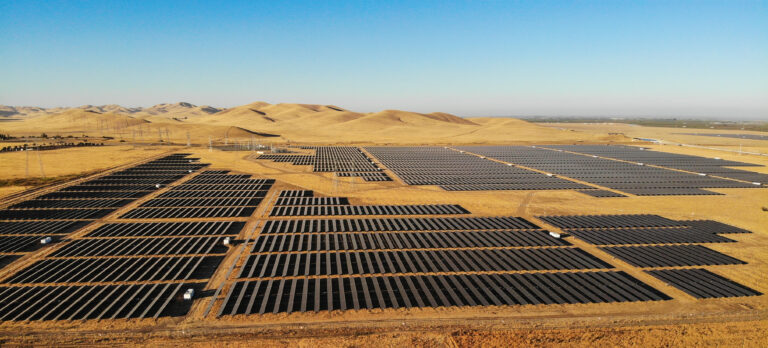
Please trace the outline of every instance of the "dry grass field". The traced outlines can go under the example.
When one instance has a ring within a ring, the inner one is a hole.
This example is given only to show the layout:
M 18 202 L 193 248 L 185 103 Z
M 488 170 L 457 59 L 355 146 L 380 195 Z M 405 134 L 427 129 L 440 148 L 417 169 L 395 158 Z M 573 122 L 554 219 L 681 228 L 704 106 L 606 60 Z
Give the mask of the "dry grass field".
M 313 173 L 310 167 L 255 159 L 255 152 L 206 149 L 208 138 L 248 141 L 254 131 L 281 135 L 259 141 L 342 144 L 465 144 L 632 143 L 632 137 L 650 137 L 688 144 L 727 149 L 740 146 L 738 139 L 685 136 L 672 134 L 695 130 L 665 129 L 618 124 L 557 124 L 537 125 L 518 120 L 485 118 L 463 119 L 445 114 L 420 114 L 395 111 L 361 114 L 330 106 L 255 103 L 210 114 L 203 112 L 181 121 L 159 114 L 96 113 L 78 110 L 32 116 L 26 121 L 0 123 L 0 133 L 22 135 L 48 134 L 134 137 L 138 129 L 147 129 L 145 134 L 155 134 L 162 129 L 171 129 L 169 140 L 180 146 L 122 145 L 114 140 L 104 147 L 64 149 L 37 153 L 0 153 L 0 181 L 42 176 L 38 162 L 42 162 L 46 177 L 63 177 L 100 171 L 172 151 L 190 152 L 212 168 L 277 180 L 276 188 L 314 190 L 318 196 L 348 196 L 352 204 L 460 204 L 478 216 L 523 216 L 551 230 L 558 230 L 535 218 L 541 215 L 580 214 L 657 214 L 674 219 L 712 219 L 750 230 L 752 234 L 727 235 L 738 243 L 711 244 L 707 246 L 748 263 L 736 266 L 712 266 L 706 268 L 763 293 L 768 293 L 768 202 L 768 189 L 712 189 L 723 196 L 633 196 L 621 198 L 595 198 L 569 190 L 527 191 L 478 191 L 448 192 L 434 186 L 408 186 L 397 180 L 390 182 L 366 182 L 358 178 L 336 178 L 330 173 Z M 768 347 L 768 296 L 699 300 L 572 236 L 566 240 L 674 298 L 669 301 L 625 303 L 398 309 L 333 312 L 225 316 L 203 315 L 210 298 L 198 299 L 186 317 L 151 320 L 118 320 L 75 322 L 0 322 L 0 342 L 11 344 L 68 345 L 77 344 L 123 344 L 153 346 L 343 346 L 404 346 L 565 347 L 583 344 L 602 347 L 705 346 Z M 709 149 L 644 143 L 653 150 L 741 161 L 763 165 L 748 169 L 768 174 L 768 156 L 750 155 Z M 768 141 L 743 141 L 743 149 L 768 154 Z M 0 188 L 0 197 L 19 193 L 25 186 L 9 185 Z M 187 131 L 197 147 L 184 147 Z M 250 227 L 260 216 L 247 219 Z M 26 174 L 27 154 L 30 168 Z
M 111 144 L 107 146 L 70 148 L 46 151 L 28 151 L 4 153 L 0 153 L 0 162 L 2 166 L 0 173 L 0 197 L 5 196 L 41 185 L 65 180 L 69 180 L 79 176 L 100 172 L 111 168 L 141 160 L 167 152 L 176 150 L 180 147 L 168 146 L 134 146 Z

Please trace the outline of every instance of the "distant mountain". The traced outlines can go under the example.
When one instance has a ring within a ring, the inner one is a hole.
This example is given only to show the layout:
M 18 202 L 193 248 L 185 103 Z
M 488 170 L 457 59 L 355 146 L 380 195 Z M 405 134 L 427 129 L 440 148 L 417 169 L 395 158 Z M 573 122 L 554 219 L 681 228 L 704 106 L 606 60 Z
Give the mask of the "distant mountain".
M 0 117 L 23 116 L 42 113 L 46 112 L 46 108 L 34 107 L 25 107 L 21 106 L 19 107 L 0 105 Z
M 209 106 L 198 106 L 184 102 L 180 102 L 173 104 L 160 104 L 147 108 L 138 107 L 132 108 L 122 106 L 114 104 L 97 106 L 95 105 L 83 105 L 78 107 L 66 108 L 61 107 L 53 108 L 29 107 L 17 107 L 0 105 L 0 116 L 9 117 L 15 116 L 19 117 L 32 116 L 38 116 L 54 114 L 76 109 L 80 109 L 100 113 L 109 113 L 127 115 L 162 116 L 177 118 L 191 117 L 216 113 L 222 110 Z
M 184 117 L 206 115 L 219 112 L 222 110 L 209 106 L 197 106 L 190 103 L 182 102 L 172 104 L 158 104 L 151 107 L 140 110 L 138 113 L 153 115 L 160 115 L 176 117 Z

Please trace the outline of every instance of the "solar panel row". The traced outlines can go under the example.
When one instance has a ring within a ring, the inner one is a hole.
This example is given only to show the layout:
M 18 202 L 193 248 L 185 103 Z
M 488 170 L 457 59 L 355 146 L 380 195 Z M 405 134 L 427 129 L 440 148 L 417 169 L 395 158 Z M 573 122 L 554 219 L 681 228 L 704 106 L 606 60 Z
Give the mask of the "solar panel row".
M 436 204 L 432 205 L 362 205 L 308 206 L 278 206 L 273 208 L 270 213 L 270 216 L 323 216 L 354 215 L 434 215 L 469 214 L 470 212 L 459 205 L 451 204 Z
M 658 215 L 644 214 L 626 214 L 622 215 L 584 215 L 562 216 L 539 216 L 538 218 L 559 228 L 567 229 L 588 228 L 611 228 L 634 227 L 660 227 L 681 226 L 680 222 L 662 217 Z
M 608 197 L 626 197 L 628 196 L 622 194 L 611 191 L 605 190 L 579 190 L 578 192 L 595 197 L 603 198 Z
M 91 220 L 100 218 L 112 213 L 116 209 L 49 209 L 43 210 L 32 209 L 28 210 L 0 210 L 0 220 L 75 220 Z
M 712 233 L 689 227 L 682 227 L 678 228 L 622 228 L 600 229 L 566 229 L 566 231 L 580 239 L 595 245 L 613 245 L 636 244 L 665 244 L 688 243 L 716 243 L 735 242 L 734 240 Z
M 156 197 L 158 198 L 226 198 L 249 197 L 257 197 L 261 198 L 265 197 L 270 186 L 268 185 L 259 185 L 261 189 L 233 191 L 231 190 L 205 190 L 167 191 Z
M 274 182 L 270 182 L 262 183 L 240 184 L 222 184 L 200 185 L 184 184 L 174 187 L 174 191 L 243 191 L 268 190 Z M 221 197 L 227 197 L 226 195 Z
M 36 262 L 2 283 L 57 283 L 86 282 L 125 282 L 205 279 L 210 278 L 224 257 L 222 256 L 188 256 L 184 257 L 96 258 L 44 259 Z
M 210 177 L 206 176 L 202 177 L 197 176 L 189 181 L 185 182 L 184 186 L 186 187 L 194 185 L 216 185 L 233 184 L 244 185 L 273 183 L 274 181 L 267 179 L 258 179 L 250 178 L 250 175 L 237 175 L 232 174 L 228 175 L 214 177 Z
M 202 198 L 186 199 L 180 198 L 158 199 L 150 200 L 140 205 L 140 207 L 218 207 L 251 206 L 256 206 L 261 202 L 261 198 L 251 197 L 235 197 L 231 198 Z
M 249 256 L 240 273 L 240 278 L 330 275 L 352 275 L 406 273 L 478 272 L 489 271 L 555 270 L 594 269 L 612 268 L 612 266 L 577 248 L 543 248 L 541 249 L 499 249 L 477 250 L 428 250 L 404 251 L 342 252 L 328 252 L 285 254 L 257 254 Z
M 254 314 L 317 311 L 426 307 L 472 306 L 620 302 L 669 300 L 668 296 L 640 282 L 623 272 L 578 272 L 567 273 L 501 274 L 367 277 L 340 278 L 265 280 L 235 282 L 230 289 L 218 315 Z
M 348 198 L 344 197 L 279 197 L 274 204 L 276 206 L 302 206 L 325 205 L 350 205 Z
M 247 217 L 253 214 L 256 208 L 255 206 L 246 207 L 238 206 L 233 207 L 196 207 L 174 208 L 136 208 L 122 215 L 120 219 L 167 219 L 190 218 L 217 218 L 240 217 Z
M 335 174 L 339 177 L 360 177 L 369 182 L 393 181 L 386 173 L 382 172 L 339 172 Z
M 0 222 L 0 235 L 60 235 L 67 234 L 84 226 L 90 223 L 89 221 L 8 221 L 4 222 Z
M 88 233 L 85 237 L 152 237 L 175 236 L 208 236 L 231 235 L 237 235 L 244 226 L 246 222 L 228 222 L 200 222 L 132 223 L 116 223 L 106 224 Z
M 481 247 L 514 247 L 537 246 L 558 246 L 571 245 L 567 241 L 557 238 L 552 238 L 547 231 L 539 230 L 519 230 L 515 231 L 454 231 L 398 233 L 394 232 L 362 233 L 308 234 L 283 234 L 261 235 L 255 240 L 252 252 L 321 251 L 358 250 L 402 249 L 472 248 Z
M 226 248 L 222 243 L 224 237 L 171 237 L 159 239 L 155 238 L 108 238 L 86 239 L 76 239 L 51 254 L 52 257 L 95 256 L 129 256 L 152 255 L 180 255 L 203 254 L 216 254 L 225 252 Z
M 541 228 L 523 218 L 517 217 L 440 217 L 438 218 L 383 218 L 361 219 L 306 219 L 284 220 L 269 220 L 264 222 L 261 233 L 265 234 L 276 233 L 310 233 L 333 232 L 355 232 L 410 231 L 429 231 L 478 230 L 486 230 L 539 229 Z
M 12 205 L 7 209 L 27 209 L 31 208 L 38 209 L 43 208 L 47 209 L 60 208 L 115 208 L 124 206 L 133 201 L 132 199 L 89 199 L 61 200 L 39 199 L 33 199 Z

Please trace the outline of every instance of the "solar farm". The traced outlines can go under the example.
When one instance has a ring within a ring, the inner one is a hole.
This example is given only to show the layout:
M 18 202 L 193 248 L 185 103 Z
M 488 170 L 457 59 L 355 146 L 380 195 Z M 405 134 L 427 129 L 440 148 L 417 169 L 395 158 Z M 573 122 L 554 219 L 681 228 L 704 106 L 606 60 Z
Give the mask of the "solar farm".
M 703 315 L 760 316 L 768 307 L 765 271 L 766 213 L 746 220 L 724 208 L 746 209 L 743 202 L 768 202 L 768 172 L 760 161 L 715 158 L 669 152 L 647 146 L 609 145 L 541 145 L 499 146 L 292 146 L 276 153 L 258 153 L 247 148 L 208 149 L 188 148 L 4 202 L 0 209 L 0 326 L 10 329 L 96 327 L 102 323 L 129 330 L 159 325 L 225 330 L 240 325 L 323 325 L 396 319 L 398 325 L 418 325 L 437 319 L 459 323 L 481 315 L 487 322 L 523 318 L 543 323 L 554 310 L 561 313 L 557 318 L 610 317 L 615 313 L 637 322 Z

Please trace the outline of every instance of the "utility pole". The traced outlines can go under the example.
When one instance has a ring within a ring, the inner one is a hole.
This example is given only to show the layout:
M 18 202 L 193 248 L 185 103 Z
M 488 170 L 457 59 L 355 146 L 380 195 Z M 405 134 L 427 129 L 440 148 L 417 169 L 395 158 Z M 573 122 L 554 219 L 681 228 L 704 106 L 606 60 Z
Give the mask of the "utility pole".
M 190 147 L 191 145 L 191 143 L 190 134 L 188 130 L 186 134 L 187 138 L 187 147 Z
M 30 149 L 28 148 L 24 149 L 24 150 L 26 153 L 26 162 L 25 171 L 25 175 L 28 180 L 29 176 L 29 153 Z
M 338 173 L 337 168 L 338 170 L 337 162 L 335 161 L 333 161 L 333 190 L 334 194 L 338 194 L 338 188 L 339 184 Z
M 44 170 L 43 163 L 41 157 L 40 151 L 41 151 L 39 147 L 38 146 L 37 155 L 38 159 L 41 173 L 43 178 L 47 178 L 46 177 Z
M 209 152 L 212 152 L 212 140 L 210 135 L 209 138 Z

